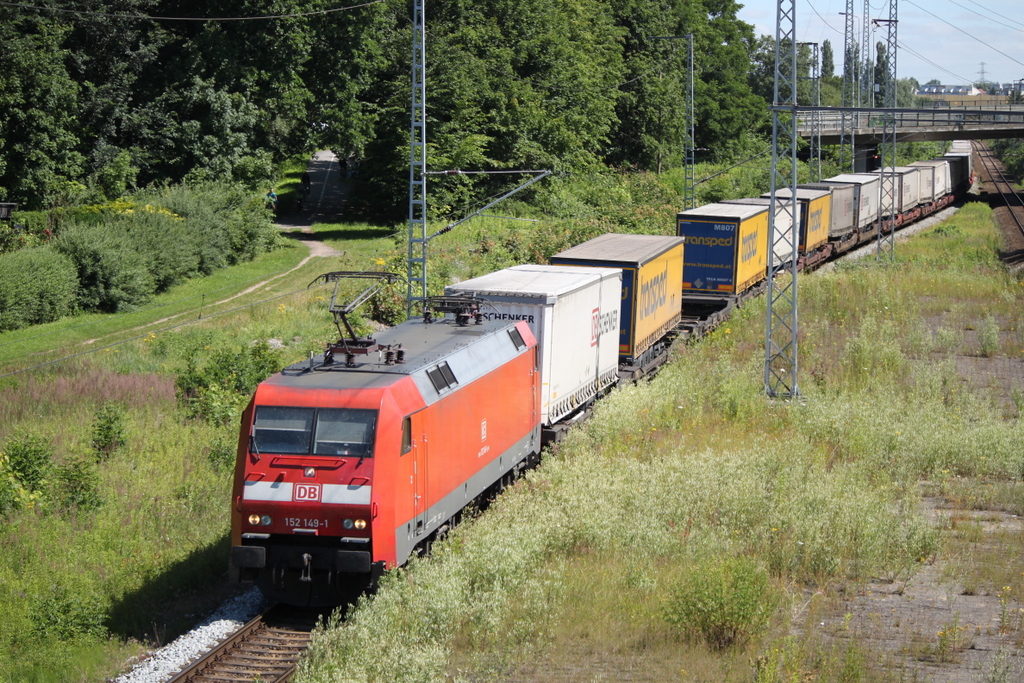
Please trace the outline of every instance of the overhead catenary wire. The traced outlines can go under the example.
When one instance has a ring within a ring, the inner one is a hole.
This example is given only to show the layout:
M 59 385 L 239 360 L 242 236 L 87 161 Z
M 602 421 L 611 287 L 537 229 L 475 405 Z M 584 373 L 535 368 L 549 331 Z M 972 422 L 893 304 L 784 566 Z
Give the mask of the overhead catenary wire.
M 965 10 L 973 13 L 980 17 L 987 19 L 996 23 L 1000 23 L 991 17 L 984 17 L 977 11 L 961 4 L 953 0 L 947 0 L 951 3 Z M 1002 20 L 1017 24 L 1020 26 L 1024 27 L 1024 23 L 1022 23 L 1005 16 L 997 14 L 986 8 L 984 8 L 979 5 L 978 9 L 983 9 L 987 12 L 989 12 Z M 1003 24 L 999 24 L 1002 26 L 1009 29 L 1024 32 L 1024 28 L 1016 28 Z
M 167 21 L 228 22 L 284 19 L 323 15 L 355 9 L 383 2 L 385 0 L 372 0 L 361 4 L 320 10 L 274 15 L 219 17 L 176 17 L 118 13 L 48 7 L 0 1 L 0 6 L 12 7 L 47 12 L 53 12 L 83 16 L 99 16 L 111 18 L 134 20 Z
M 1011 56 L 995 47 L 989 42 L 984 41 L 969 33 L 963 29 L 931 12 L 911 0 L 903 0 L 906 2 L 929 15 L 981 44 L 986 46 L 1004 57 L 1021 66 L 1024 66 L 1024 62 L 1019 61 Z

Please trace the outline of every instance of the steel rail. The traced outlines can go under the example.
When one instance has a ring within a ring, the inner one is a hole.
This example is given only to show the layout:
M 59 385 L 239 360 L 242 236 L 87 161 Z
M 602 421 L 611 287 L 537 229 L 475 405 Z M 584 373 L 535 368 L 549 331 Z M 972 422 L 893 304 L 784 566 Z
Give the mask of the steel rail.
M 251 620 L 204 655 L 177 674 L 169 683 L 200 683 L 210 681 L 241 680 L 259 680 L 263 683 L 283 683 L 290 680 L 295 671 L 300 656 L 307 649 L 312 629 L 317 621 L 308 614 L 277 604 Z
M 1006 175 L 993 158 L 993 152 L 983 143 L 972 140 L 972 147 L 982 164 L 988 176 L 988 180 L 992 183 L 998 192 L 1019 230 L 1024 236 L 1024 200 L 1021 196 L 1013 187 L 1012 183 L 1006 179 Z M 1011 195 L 1015 203 L 1010 200 Z

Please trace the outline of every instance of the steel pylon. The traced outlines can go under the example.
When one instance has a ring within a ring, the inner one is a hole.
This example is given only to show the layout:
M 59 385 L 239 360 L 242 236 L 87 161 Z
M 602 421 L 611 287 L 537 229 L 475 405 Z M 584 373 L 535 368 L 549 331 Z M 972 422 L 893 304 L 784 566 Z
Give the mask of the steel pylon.
M 811 50 L 811 67 L 809 77 L 803 77 L 799 80 L 809 80 L 812 88 L 811 101 L 813 107 L 810 118 L 809 155 L 808 164 L 811 183 L 821 181 L 821 166 L 822 162 L 821 153 L 821 124 L 820 95 L 819 44 L 811 42 L 798 43 L 799 46 L 808 46 Z
M 412 53 L 409 189 L 407 281 L 407 315 L 411 317 L 415 305 L 423 301 L 427 294 L 427 206 L 425 70 L 425 29 L 424 0 L 413 0 L 413 30 Z
M 795 0 L 778 0 L 776 29 L 771 188 L 768 220 L 767 297 L 765 360 L 765 390 L 770 397 L 791 398 L 799 396 L 797 343 L 798 321 L 797 292 L 799 223 L 796 194 L 797 179 L 797 45 L 795 39 L 796 12 Z M 778 225 L 777 216 L 781 212 L 784 216 L 788 212 L 792 227 L 787 230 Z M 790 197 L 781 199 L 776 195 L 778 187 L 790 187 Z
M 847 108 L 859 106 L 858 102 L 859 84 L 861 71 L 860 58 L 858 54 L 858 44 L 854 26 L 854 0 L 846 0 L 846 10 L 844 14 L 844 62 L 842 86 L 842 107 Z M 854 133 L 856 114 L 845 111 L 841 112 L 840 155 L 840 168 L 844 167 L 849 163 L 851 172 L 854 168 L 855 160 Z
M 879 213 L 879 225 L 876 258 L 893 260 L 895 256 L 895 217 L 898 211 L 896 172 L 896 117 L 890 113 L 883 116 L 883 141 L 879 148 L 881 167 Z M 897 105 L 897 78 L 896 74 L 898 9 L 896 0 L 889 0 L 889 18 L 884 20 L 880 19 L 876 22 L 887 26 L 886 49 L 886 67 L 884 91 L 884 108 L 894 110 Z
M 688 77 L 686 111 L 686 143 L 684 164 L 685 168 L 684 189 L 684 210 L 696 208 L 695 189 L 695 129 L 694 50 L 694 42 L 693 33 L 686 34 L 688 45 Z

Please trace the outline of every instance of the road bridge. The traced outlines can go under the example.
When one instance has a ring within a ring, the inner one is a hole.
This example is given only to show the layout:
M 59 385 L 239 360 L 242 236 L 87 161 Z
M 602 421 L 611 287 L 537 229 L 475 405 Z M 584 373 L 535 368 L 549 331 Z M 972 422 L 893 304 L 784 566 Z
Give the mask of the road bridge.
M 812 115 L 817 114 L 822 145 L 840 145 L 844 124 L 848 134 L 852 129 L 852 138 L 855 149 L 855 167 L 857 171 L 866 170 L 866 158 L 875 154 L 878 146 L 882 142 L 886 123 L 895 121 L 897 142 L 976 139 L 1024 138 L 1024 105 L 1009 105 L 999 109 L 952 109 L 939 107 L 926 109 L 899 109 L 812 107 L 799 107 L 797 118 L 797 135 L 808 140 L 812 133 Z

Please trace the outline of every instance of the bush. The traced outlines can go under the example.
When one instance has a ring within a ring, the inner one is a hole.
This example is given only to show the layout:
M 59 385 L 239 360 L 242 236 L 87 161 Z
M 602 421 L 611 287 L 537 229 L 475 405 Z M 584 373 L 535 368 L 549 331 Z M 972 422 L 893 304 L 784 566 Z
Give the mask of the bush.
M 0 255 L 0 331 L 17 329 L 30 325 L 53 321 L 75 312 L 78 294 L 78 280 L 75 265 L 68 257 L 49 246 L 43 246 Z
M 106 401 L 97 412 L 94 420 L 92 446 L 96 452 L 98 460 L 103 461 L 107 459 L 115 452 L 126 445 L 125 410 L 124 405 L 115 401 Z
M 985 357 L 991 357 L 997 354 L 1000 348 L 1000 332 L 999 325 L 994 316 L 988 315 L 978 331 L 979 342 L 981 354 Z
M 692 567 L 682 581 L 671 592 L 665 606 L 665 618 L 670 624 L 698 633 L 710 647 L 717 650 L 743 643 L 763 632 L 774 609 L 775 599 L 767 573 L 752 560 L 744 557 L 727 557 L 698 563 Z
M 13 475 L 8 469 L 2 459 L 0 459 L 0 518 L 4 517 L 9 512 L 17 508 L 18 504 L 18 495 L 17 497 L 18 484 Z
M 89 511 L 100 507 L 102 502 L 99 495 L 99 476 L 95 462 L 83 457 L 73 457 L 55 469 L 51 485 L 50 498 L 60 512 L 65 514 L 74 509 L 81 511 Z
M 37 597 L 34 612 L 36 616 L 34 626 L 39 635 L 54 637 L 64 640 L 74 640 L 86 637 L 104 637 L 107 631 L 104 623 L 106 619 L 105 606 L 98 596 L 86 586 L 77 586 L 72 590 L 58 584 L 51 586 L 49 594 Z
M 282 365 L 280 353 L 270 348 L 266 341 L 260 341 L 246 349 L 217 351 L 201 368 L 194 354 L 188 358 L 185 369 L 174 381 L 179 402 L 185 406 L 189 417 L 224 425 L 238 416 L 251 394 L 262 380 L 281 369 Z
M 155 290 L 155 284 L 146 259 L 132 247 L 124 234 L 119 234 L 112 228 L 106 225 L 91 225 L 79 223 L 68 227 L 55 243 L 57 249 L 71 259 L 77 266 L 81 307 L 86 310 L 113 312 L 129 310 L 146 301 Z
M 230 470 L 234 466 L 236 457 L 236 438 L 233 434 L 231 437 L 221 436 L 214 440 L 207 448 L 206 452 L 208 461 L 215 470 L 221 472 L 225 472 Z
M 52 445 L 40 436 L 29 432 L 20 432 L 11 437 L 4 446 L 4 453 L 7 459 L 7 465 L 11 472 L 20 484 L 28 491 L 36 491 L 40 489 L 41 485 L 51 466 L 53 451 Z

